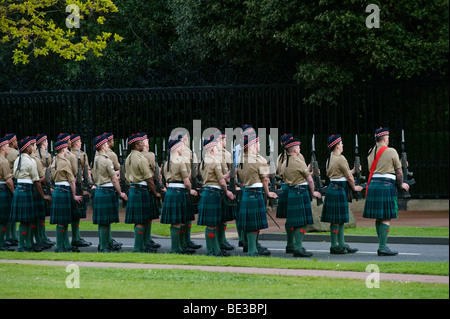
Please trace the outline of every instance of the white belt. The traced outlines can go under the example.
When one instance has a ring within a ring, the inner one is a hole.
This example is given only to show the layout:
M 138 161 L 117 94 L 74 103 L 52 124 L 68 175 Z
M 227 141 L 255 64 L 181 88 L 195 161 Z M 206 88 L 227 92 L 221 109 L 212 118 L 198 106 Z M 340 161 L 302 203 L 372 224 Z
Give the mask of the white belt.
M 301 183 L 294 186 L 294 187 L 299 186 L 306 186 L 309 184 L 306 182 L 302 183 Z
M 330 177 L 330 180 L 331 182 L 336 181 L 347 181 L 346 177 L 340 177 L 342 178 L 331 179 Z
M 147 182 L 145 181 L 144 181 L 137 183 L 132 183 L 135 184 L 140 185 L 147 186 Z
M 255 183 L 247 187 L 250 188 L 259 188 L 263 187 L 263 184 L 261 183 Z
M 205 185 L 205 187 L 209 187 L 217 189 L 219 189 L 220 191 L 221 187 L 220 186 L 214 185 Z
M 182 183 L 169 183 L 169 188 L 186 188 L 184 184 Z
M 0 181 L 0 185 L 5 184 L 7 183 L 3 181 Z
M 17 183 L 33 184 L 32 180 L 30 179 L 17 179 Z
M 63 182 L 55 182 L 55 185 L 58 186 L 70 186 L 70 183 L 66 181 L 61 181 Z
M 99 186 L 101 187 L 114 187 L 113 183 L 109 182 L 111 183 L 106 183 Z
M 394 180 L 396 180 L 396 175 L 392 174 L 379 174 L 377 173 L 372 175 L 372 178 L 388 178 Z

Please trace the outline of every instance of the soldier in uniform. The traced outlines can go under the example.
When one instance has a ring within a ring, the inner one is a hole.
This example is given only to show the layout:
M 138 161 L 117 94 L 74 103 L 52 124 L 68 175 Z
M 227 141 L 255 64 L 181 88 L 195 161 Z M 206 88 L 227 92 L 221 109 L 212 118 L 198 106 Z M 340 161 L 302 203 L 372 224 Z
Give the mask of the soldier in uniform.
M 120 250 L 121 245 L 116 243 L 111 237 L 111 224 L 119 222 L 118 207 L 118 195 L 127 202 L 127 195 L 121 191 L 119 180 L 114 169 L 114 165 L 107 154 L 109 146 L 107 136 L 101 135 L 94 138 L 94 147 L 97 153 L 94 162 L 92 170 L 92 174 L 96 185 L 93 207 L 93 223 L 98 225 L 99 243 L 98 252 L 111 252 Z
M 305 232 L 306 225 L 313 224 L 310 191 L 313 196 L 321 198 L 321 193 L 314 191 L 314 184 L 308 168 L 300 155 L 300 140 L 292 137 L 284 144 L 287 151 L 287 156 L 286 160 L 283 164 L 281 171 L 285 181 L 289 186 L 287 205 L 286 224 L 294 234 L 295 241 L 293 253 L 294 257 L 309 257 L 313 254 L 305 250 L 303 246 L 303 239 Z
M 198 212 L 198 198 L 191 198 L 191 200 L 187 201 L 187 208 L 186 223 L 182 225 L 181 234 L 181 238 L 180 238 L 183 249 L 187 250 L 198 249 L 202 247 L 202 245 L 194 243 L 191 239 L 191 235 L 192 221 L 195 220 L 195 216 Z M 194 151 L 190 149 L 190 140 L 187 131 L 177 132 L 184 144 L 182 156 L 189 161 L 186 162 L 188 171 L 192 174 L 191 168 L 193 164 L 197 165 L 196 173 L 200 174 L 198 169 L 198 160 Z M 196 176 L 191 176 L 192 179 L 198 178 L 198 175 Z
M 127 143 L 130 152 L 126 160 L 126 178 L 130 184 L 130 188 L 126 210 L 125 224 L 135 224 L 135 239 L 133 252 L 156 252 L 156 249 L 149 247 L 145 247 L 144 236 L 144 226 L 150 222 L 151 214 L 151 203 L 149 189 L 154 196 L 159 198 L 162 196 L 156 190 L 152 175 L 147 160 L 142 154 L 144 136 L 140 133 L 129 136 Z
M 111 161 L 113 162 L 114 168 L 118 177 L 120 177 L 120 163 L 119 163 L 117 154 L 113 151 L 114 149 L 115 142 L 114 141 L 114 137 L 113 133 L 103 133 L 107 136 L 108 140 L 108 145 L 109 147 L 107 151 L 107 154 Z
M 72 245 L 78 247 L 88 247 L 92 245 L 92 243 L 88 242 L 81 237 L 79 228 L 80 220 L 86 218 L 87 209 L 87 205 L 84 200 L 78 205 L 73 205 L 72 210 L 72 221 L 71 225 L 72 231 Z M 90 169 L 86 154 L 81 150 L 82 146 L 82 142 L 80 134 L 71 134 L 70 137 L 70 144 L 69 142 L 70 151 L 69 151 L 72 155 L 69 154 L 71 158 L 76 157 L 76 172 L 74 176 L 80 171 L 81 176 L 85 163 L 88 167 L 88 172 Z M 82 190 L 83 195 L 89 195 L 89 192 Z
M 153 241 L 151 235 L 151 231 L 152 221 L 160 218 L 160 210 L 157 206 L 156 202 L 157 200 L 152 193 L 150 195 L 150 219 L 149 223 L 144 225 L 144 239 L 145 245 L 154 249 L 157 249 L 161 247 L 161 245 Z M 156 185 L 157 181 L 157 177 L 155 174 L 156 162 L 154 153 L 149 151 L 149 144 L 148 135 L 145 133 L 141 133 L 143 136 L 143 149 L 142 154 L 146 159 L 148 163 L 155 185 Z
M 10 149 L 8 155 L 6 155 L 6 159 L 8 160 L 10 167 L 11 172 L 13 172 L 14 166 L 14 162 L 18 157 L 19 154 L 18 149 L 18 142 L 17 137 L 15 133 L 10 133 L 4 136 L 8 138 L 9 142 Z M 18 246 L 17 227 L 16 223 L 8 222 L 6 227 L 7 229 L 7 241 L 9 245 L 14 246 Z M 13 177 L 14 186 L 16 184 L 16 180 L 14 176 Z
M 68 224 L 72 222 L 72 199 L 76 202 L 80 203 L 82 200 L 82 196 L 76 195 L 75 177 L 73 173 L 72 167 L 67 157 L 68 147 L 68 142 L 66 141 L 60 140 L 55 143 L 55 151 L 57 153 L 51 166 L 51 172 L 52 178 L 55 183 L 55 188 L 52 195 L 52 202 L 50 210 L 50 224 L 56 224 L 56 243 L 55 252 L 79 252 L 79 249 L 71 244 L 69 240 L 68 229 Z
M 15 248 L 10 248 L 6 241 L 7 227 L 9 220 L 11 208 L 12 197 L 14 193 L 14 183 L 12 179 L 13 175 L 12 175 L 9 163 L 6 157 L 10 149 L 9 144 L 9 138 L 6 136 L 0 139 L 0 251 L 13 251 Z
M 14 192 L 12 203 L 10 218 L 10 222 L 16 222 L 20 223 L 19 230 L 19 246 L 18 251 L 34 251 L 32 245 L 32 236 L 30 226 L 35 220 L 33 193 L 33 185 L 35 186 L 40 196 L 46 200 L 51 201 L 51 197 L 44 194 L 38 175 L 36 162 L 30 157 L 33 152 L 34 154 L 36 147 L 36 140 L 32 137 L 27 137 L 19 141 L 19 156 L 14 163 L 14 175 L 17 180 L 17 186 Z
M 222 210 L 227 207 L 222 206 L 222 192 L 226 194 L 230 199 L 234 199 L 234 195 L 227 189 L 226 179 L 229 178 L 229 172 L 224 176 L 222 168 L 223 163 L 216 156 L 218 151 L 217 142 L 213 134 L 209 139 L 204 141 L 203 146 L 206 155 L 202 162 L 200 171 L 205 184 L 202 193 L 199 206 L 199 212 L 197 224 L 206 226 L 205 233 L 207 255 L 212 256 L 230 256 L 220 245 L 219 236 L 219 229 L 223 227 L 223 215 Z
M 362 190 L 361 186 L 355 184 L 353 175 L 355 170 L 350 170 L 347 160 L 342 154 L 343 150 L 343 143 L 340 135 L 332 135 L 328 137 L 328 147 L 330 154 L 326 166 L 327 175 L 330 179 L 330 184 L 327 190 L 322 211 L 321 221 L 330 223 L 330 236 L 331 241 L 330 254 L 337 254 L 354 253 L 359 249 L 351 248 L 345 243 L 344 236 L 344 224 L 349 222 L 349 214 L 347 193 L 350 187 L 352 190 L 358 192 Z
M 35 250 L 41 250 L 50 248 L 52 245 L 44 241 L 44 239 L 42 235 L 41 226 L 43 223 L 45 226 L 46 210 L 46 204 L 44 199 L 37 195 L 38 192 L 35 185 L 33 191 L 35 221 L 31 223 L 30 228 L 32 235 L 32 241 L 34 237 L 36 242 L 34 246 L 35 246 Z M 34 152 L 30 156 L 36 163 L 37 170 L 39 178 L 39 182 L 41 185 L 45 183 L 45 171 L 41 162 L 38 151 L 39 147 L 36 142 L 36 147 Z
M 225 197 L 223 201 L 223 206 L 222 225 L 218 229 L 218 238 L 221 250 L 232 250 L 236 248 L 228 242 L 226 238 L 226 233 L 227 223 L 236 219 L 237 210 L 237 206 L 228 205 L 228 201 Z M 221 131 L 217 147 L 219 156 L 221 153 L 220 159 L 222 170 L 223 175 L 229 174 L 233 160 L 232 159 L 232 155 L 226 148 L 226 136 L 225 131 Z M 230 180 L 228 176 L 225 180 L 228 184 Z
M 198 195 L 196 191 L 191 189 L 191 184 L 189 178 L 190 171 L 188 166 L 189 160 L 182 156 L 183 152 L 184 144 L 181 138 L 171 139 L 168 144 L 169 152 L 169 156 L 168 160 L 164 165 L 162 169 L 168 185 L 161 213 L 161 224 L 170 224 L 171 242 L 171 252 L 184 254 L 189 253 L 194 253 L 195 249 L 183 249 L 181 245 L 181 235 L 182 227 L 187 221 L 188 209 L 186 201 L 186 195 L 194 196 Z
M 388 147 L 389 143 L 389 128 L 380 128 L 375 130 L 375 135 L 376 145 L 369 151 L 368 162 L 370 169 L 370 173 L 366 193 L 366 197 L 363 214 L 364 218 L 376 219 L 375 225 L 379 242 L 379 246 L 377 252 L 378 256 L 395 256 L 399 252 L 390 250 L 386 244 L 390 227 L 390 219 L 397 218 L 398 209 L 395 182 L 400 187 L 407 191 L 409 190 L 409 185 L 403 182 L 403 177 L 402 168 L 398 153 L 395 149 Z
M 262 252 L 258 250 L 258 235 L 260 230 L 268 227 L 267 221 L 265 201 L 263 196 L 264 192 L 270 198 L 278 198 L 277 193 L 269 192 L 268 185 L 268 180 L 269 168 L 267 162 L 259 153 L 259 142 L 256 134 L 244 135 L 244 152 L 241 164 L 239 164 L 238 173 L 242 182 L 245 187 L 240 204 L 237 221 L 241 230 L 245 232 L 246 238 L 246 242 L 249 256 L 270 255 L 270 251 Z

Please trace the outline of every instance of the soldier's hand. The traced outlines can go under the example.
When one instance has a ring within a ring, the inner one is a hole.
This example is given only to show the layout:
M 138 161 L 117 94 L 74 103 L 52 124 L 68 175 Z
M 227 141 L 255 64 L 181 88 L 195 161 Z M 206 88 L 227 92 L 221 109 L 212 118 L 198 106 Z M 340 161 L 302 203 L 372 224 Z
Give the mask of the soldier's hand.
M 269 192 L 268 197 L 271 198 L 275 199 L 279 197 L 278 196 L 275 192 Z
M 234 195 L 231 191 L 227 191 L 227 195 L 232 201 L 235 197 Z
M 156 193 L 155 197 L 156 195 L 156 198 L 161 198 L 162 197 L 160 193 Z
M 362 191 L 363 187 L 359 185 L 355 186 L 355 189 L 353 189 L 357 192 L 358 192 Z
M 52 199 L 50 195 L 44 195 L 44 200 L 45 200 L 49 202 L 51 202 Z
M 190 193 L 192 196 L 198 196 L 198 195 L 197 191 L 193 190 L 191 190 Z
M 126 194 L 122 192 L 120 195 L 121 198 L 125 201 L 129 200 L 128 199 Z
M 313 194 L 314 197 L 321 199 L 322 197 L 321 193 L 317 191 L 314 191 Z
M 409 185 L 408 184 L 403 182 L 401 186 L 405 191 L 409 191 Z
M 74 200 L 79 203 L 81 203 L 83 199 L 83 197 L 78 195 L 76 195 L 75 197 L 74 195 Z

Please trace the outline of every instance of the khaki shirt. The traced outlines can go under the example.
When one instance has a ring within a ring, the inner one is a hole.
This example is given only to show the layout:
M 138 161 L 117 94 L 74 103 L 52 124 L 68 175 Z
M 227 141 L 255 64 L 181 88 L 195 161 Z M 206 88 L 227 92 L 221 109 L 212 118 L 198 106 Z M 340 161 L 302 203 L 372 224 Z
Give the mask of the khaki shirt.
M 374 172 L 376 174 L 394 174 L 397 169 L 402 167 L 397 151 L 393 148 L 387 148 L 381 156 L 378 162 Z M 374 160 L 374 152 L 375 146 L 371 151 L 368 157 L 369 171 Z M 377 153 L 381 147 L 386 146 L 386 143 L 377 143 Z
M 75 154 L 70 151 L 68 151 L 66 155 L 66 157 L 71 165 L 72 173 L 75 177 L 76 176 L 78 171 L 78 158 Z
M 145 181 L 149 179 L 153 176 L 150 170 L 147 160 L 141 152 L 134 150 L 133 149 L 126 159 L 126 172 L 125 176 L 127 180 L 131 183 L 139 183 Z
M 211 155 L 207 154 L 204 159 L 204 163 L 201 164 L 200 168 L 200 172 L 204 181 L 205 186 L 211 185 L 215 185 L 215 186 L 219 185 L 219 180 L 224 178 L 223 177 L 223 171 L 222 167 L 224 164 L 220 162 L 217 158 L 218 157 L 212 157 Z
M 11 147 L 9 151 L 8 155 L 6 155 L 6 158 L 9 162 L 11 172 L 12 170 L 13 172 L 14 164 L 15 160 L 18 158 L 19 154 L 18 150 Z
M 285 152 L 283 162 L 282 159 L 282 154 L 279 155 L 277 159 L 277 170 L 278 174 L 282 175 L 281 171 L 283 163 L 286 161 L 287 157 L 287 151 L 283 151 Z M 300 153 L 299 155 L 300 159 L 306 163 L 306 161 L 303 155 Z
M 51 154 L 47 152 L 47 150 L 41 148 L 40 151 L 40 155 L 39 152 L 39 148 L 36 152 L 44 170 L 52 165 L 52 158 Z
M 0 181 L 4 181 L 4 182 L 13 177 L 10 167 L 9 162 L 3 155 L 0 155 Z
M 21 156 L 17 158 L 14 162 L 14 168 L 13 172 L 16 179 L 29 179 L 35 182 L 39 180 L 39 176 L 38 174 L 36 161 L 29 156 L 28 154 L 22 153 Z M 21 163 L 20 170 L 17 170 L 20 158 L 21 158 Z
M 244 186 L 250 186 L 256 183 L 261 183 L 263 178 L 267 177 L 269 173 L 269 167 L 265 158 L 258 154 L 249 154 L 244 153 L 243 162 L 238 165 L 238 173 L 241 180 Z
M 293 186 L 307 182 L 307 178 L 310 174 L 307 167 L 306 163 L 302 159 L 300 155 L 294 156 L 289 156 L 289 163 L 286 167 L 287 161 L 283 163 L 281 171 L 284 179 L 286 183 Z
M 115 172 L 120 170 L 120 164 L 118 160 L 118 157 L 110 148 L 106 153 L 112 162 L 113 162 Z
M 231 152 L 230 152 L 224 148 L 222 154 L 223 152 L 224 162 L 225 166 L 226 164 L 227 170 L 230 170 L 233 162 L 232 156 Z
M 332 152 L 330 158 L 330 159 L 327 170 L 327 176 L 331 179 L 336 179 L 344 177 L 349 178 L 351 174 L 350 168 L 348 163 L 345 157 L 341 154 L 336 154 Z
M 156 161 L 155 160 L 155 155 L 153 152 L 145 151 L 145 150 L 141 152 L 141 153 L 146 159 L 148 163 L 152 176 L 156 175 L 155 174 Z
M 39 156 L 38 152 L 31 154 L 31 158 L 35 160 L 37 168 L 39 178 L 43 178 L 45 175 L 45 171 L 43 167 L 40 159 Z
M 85 164 L 87 165 L 89 170 L 91 169 L 89 165 L 89 160 L 87 154 L 85 154 L 81 149 L 80 151 L 80 155 L 81 169 L 83 169 Z M 76 157 L 77 161 L 77 171 L 78 169 L 78 153 L 79 149 L 72 148 L 71 151 Z
M 170 167 L 168 172 L 167 169 L 167 161 L 164 165 L 163 170 L 163 174 L 165 177 L 167 182 L 183 182 L 184 179 L 189 177 L 190 171 L 190 167 L 187 163 L 186 165 L 187 158 L 186 158 L 182 156 L 175 156 L 171 155 L 170 160 Z
M 114 166 L 108 155 L 104 154 L 98 153 L 94 160 L 93 168 L 92 170 L 92 174 L 95 184 L 100 185 L 112 182 L 111 181 L 112 176 L 116 174 L 115 173 Z
M 64 157 L 57 155 L 56 155 L 54 160 L 51 166 L 51 175 L 54 182 L 62 182 L 66 181 L 70 183 L 74 181 L 75 179 L 74 175 L 72 171 L 72 167 L 71 164 L 67 158 L 68 157 Z

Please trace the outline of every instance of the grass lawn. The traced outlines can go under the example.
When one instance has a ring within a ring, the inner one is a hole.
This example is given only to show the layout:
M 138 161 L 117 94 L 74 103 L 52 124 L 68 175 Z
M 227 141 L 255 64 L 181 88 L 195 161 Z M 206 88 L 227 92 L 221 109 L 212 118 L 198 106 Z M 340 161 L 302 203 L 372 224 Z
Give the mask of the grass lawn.
M 449 286 L 442 284 L 427 284 L 407 282 L 396 282 L 380 281 L 380 288 L 367 288 L 364 280 L 317 277 L 296 277 L 276 275 L 259 275 L 205 272 L 194 270 L 159 270 L 92 268 L 81 268 L 79 275 L 80 288 L 74 288 L 70 289 L 66 287 L 66 280 L 70 274 L 65 267 L 56 266 L 0 264 L 0 299 L 26 298 L 65 299 L 117 299 L 144 299 L 148 298 L 155 299 L 299 299 L 303 298 L 314 299 L 354 298 L 363 299 L 391 299 L 395 298 L 406 299 L 448 299 L 449 291 Z

